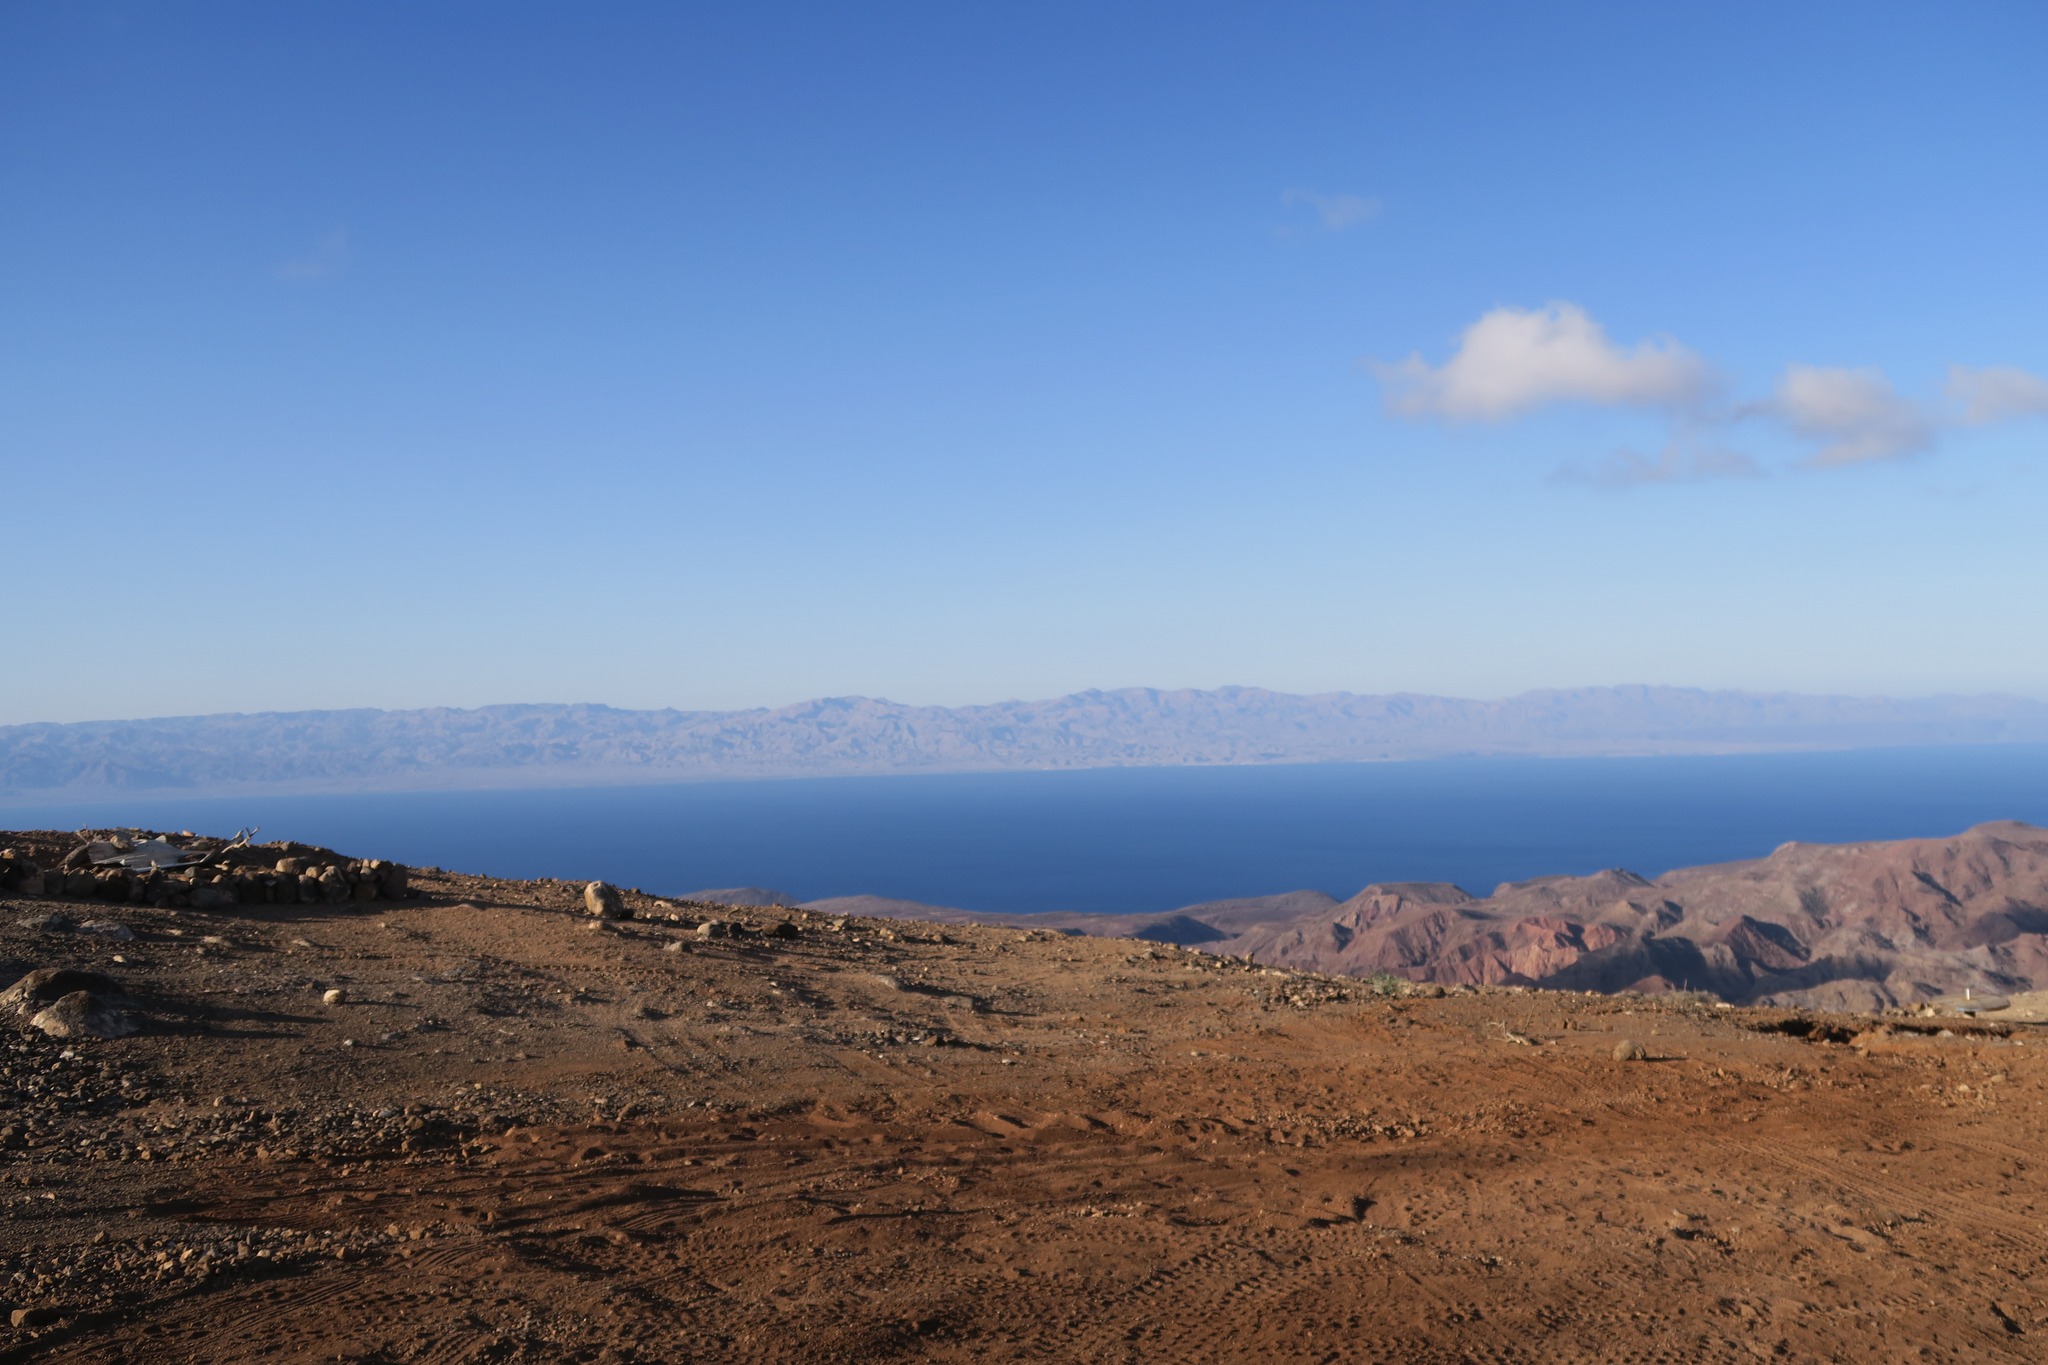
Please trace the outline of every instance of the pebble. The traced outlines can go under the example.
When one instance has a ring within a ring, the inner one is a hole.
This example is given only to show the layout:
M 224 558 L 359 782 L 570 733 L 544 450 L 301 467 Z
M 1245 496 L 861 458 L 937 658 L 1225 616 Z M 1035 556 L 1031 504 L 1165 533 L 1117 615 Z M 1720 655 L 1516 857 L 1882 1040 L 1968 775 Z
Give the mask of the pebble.
M 1641 1044 L 1631 1039 L 1625 1039 L 1615 1045 L 1612 1055 L 1617 1062 L 1643 1061 L 1647 1059 L 1647 1053 Z
M 326 989 L 322 995 L 323 1003 L 330 1005 L 338 1005 L 348 1002 L 348 992 L 342 988 L 336 987 Z

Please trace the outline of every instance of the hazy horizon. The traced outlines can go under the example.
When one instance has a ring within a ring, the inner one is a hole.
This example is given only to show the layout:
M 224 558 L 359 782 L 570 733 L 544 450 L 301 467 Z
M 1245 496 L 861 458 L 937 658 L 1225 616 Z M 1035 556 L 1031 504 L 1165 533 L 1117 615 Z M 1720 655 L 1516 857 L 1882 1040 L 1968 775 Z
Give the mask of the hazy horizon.
M 1711 688 L 1672 683 L 1625 682 L 1530 687 L 1502 693 L 1445 694 L 1398 688 L 1374 693 L 1340 687 L 1314 692 L 1291 691 L 1254 684 L 1226 683 L 1208 687 L 1137 684 L 1087 687 L 1054 696 L 1015 695 L 959 700 L 917 700 L 857 693 L 824 694 L 722 707 L 696 708 L 665 704 L 627 706 L 604 700 L 535 698 L 490 700 L 465 705 L 429 704 L 418 706 L 257 707 L 252 709 L 117 716 L 83 716 L 68 720 L 41 718 L 0 721 L 0 729 L 47 725 L 68 726 L 229 717 L 364 712 L 454 711 L 473 712 L 518 708 L 576 708 L 628 712 L 700 714 L 772 713 L 828 703 L 867 702 L 910 708 L 962 711 L 1047 703 L 1077 696 L 1132 694 L 1199 694 L 1264 693 L 1293 698 L 1404 698 L 1496 704 L 1531 697 L 1599 693 L 1662 692 L 1761 698 L 1790 697 L 1835 700 L 1916 702 L 1954 700 L 2048 702 L 2048 688 L 2039 694 L 2010 691 L 1933 691 L 1921 693 L 1805 692 L 1789 688 Z

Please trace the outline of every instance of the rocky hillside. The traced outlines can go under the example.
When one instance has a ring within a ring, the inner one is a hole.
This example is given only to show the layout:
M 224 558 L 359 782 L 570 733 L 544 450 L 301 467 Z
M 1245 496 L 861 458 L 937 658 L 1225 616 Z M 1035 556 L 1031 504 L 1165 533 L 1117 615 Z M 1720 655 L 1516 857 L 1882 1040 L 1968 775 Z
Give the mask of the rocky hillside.
M 868 698 L 832 698 L 782 708 L 727 712 L 631 711 L 592 705 L 511 705 L 474 709 L 317 711 L 0 727 L 0 798 L 34 799 L 149 790 L 380 789 L 669 781 L 700 777 L 1387 760 L 1452 755 L 1653 755 L 1926 744 L 2048 742 L 2048 703 L 2000 697 L 1901 700 L 1622 687 L 1529 693 L 1497 702 L 1411 695 L 1291 695 L 1258 689 L 1089 691 L 1051 700 L 953 708 L 908 706 Z
M 1762 860 L 1677 870 L 1651 881 L 1624 870 L 1507 884 L 1483 899 L 1441 883 L 1371 886 L 1332 909 L 1259 925 L 1204 945 L 1277 965 L 1353 975 L 1388 973 L 1419 981 L 1528 985 L 1605 991 L 1695 988 L 1732 1000 L 1860 1009 L 1912 1002 L 1952 993 L 2021 991 L 2048 987 L 2048 830 L 2004 821 L 1948 838 L 1842 845 L 1787 844 Z
M 157 840 L 0 831 L 0 998 L 0 1361 L 45 1365 L 489 1362 L 493 1365 L 980 1365 L 984 1362 L 1397 1362 L 1940 1361 L 2038 1365 L 2048 1333 L 2048 1166 L 2038 1158 L 2048 1065 L 2040 1010 L 2011 1021 L 1722 1008 L 1692 994 L 1648 997 L 1348 980 L 1153 943 L 660 899 L 625 887 L 479 878 L 319 848 L 188 838 Z M 1995 835 L 1926 868 L 1965 906 L 1990 911 L 2000 873 Z M 1811 850 L 1782 860 L 1846 914 L 1885 864 L 1826 869 Z M 1344 913 L 1410 919 L 1460 905 L 1430 888 L 1389 889 Z M 2005 933 L 1996 922 L 1948 912 L 1966 939 Z M 1528 890 L 1581 914 L 1570 883 Z M 1237 903 L 1211 915 L 1286 913 Z

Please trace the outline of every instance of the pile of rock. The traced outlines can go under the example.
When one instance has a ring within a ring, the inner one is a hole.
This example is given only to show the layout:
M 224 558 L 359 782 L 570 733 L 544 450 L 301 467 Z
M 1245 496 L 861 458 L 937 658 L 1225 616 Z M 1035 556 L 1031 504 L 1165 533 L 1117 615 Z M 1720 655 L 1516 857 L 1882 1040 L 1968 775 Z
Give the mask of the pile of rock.
M 405 866 L 382 860 L 346 860 L 333 855 L 295 855 L 278 858 L 272 866 L 252 860 L 247 853 L 231 862 L 172 869 L 128 870 L 116 867 L 70 866 L 43 869 L 19 849 L 0 849 L 0 892 L 175 908 L 224 909 L 239 904 L 337 904 L 350 901 L 402 900 L 412 895 Z
M 0 1009 L 25 1017 L 29 1025 L 59 1040 L 123 1037 L 136 1031 L 137 1021 L 126 1007 L 132 1003 L 118 984 L 101 974 L 64 968 L 42 968 L 31 972 L 0 993 Z

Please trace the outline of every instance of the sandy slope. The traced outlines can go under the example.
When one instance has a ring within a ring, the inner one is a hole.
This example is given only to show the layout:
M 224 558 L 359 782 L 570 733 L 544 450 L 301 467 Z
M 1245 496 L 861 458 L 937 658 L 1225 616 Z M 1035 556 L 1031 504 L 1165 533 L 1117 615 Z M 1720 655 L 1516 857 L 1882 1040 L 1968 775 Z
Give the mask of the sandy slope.
M 691 926 L 710 912 L 772 929 L 774 913 L 689 908 L 593 930 L 573 887 L 418 874 L 425 897 L 395 904 L 173 911 L 15 900 L 0 908 L 0 960 L 108 971 L 140 999 L 150 1027 L 130 1039 L 65 1044 L 7 1021 L 0 1279 L 9 1305 L 61 1309 L 51 1325 L 16 1330 L 0 1358 L 78 1361 L 854 1360 L 1353 1361 L 2040 1360 L 2048 1334 L 2048 1171 L 2040 1157 L 2048 1036 L 2001 1028 L 1936 1037 L 1937 1024 L 1720 1009 L 1699 1001 L 1489 990 L 1387 998 L 1354 981 L 1265 970 L 1167 946 L 1019 930 L 794 917 L 795 937 L 699 938 Z M 131 941 L 16 923 L 65 910 L 128 925 Z M 1650 1061 L 1616 1062 L 1620 1041 L 1640 1042 Z

